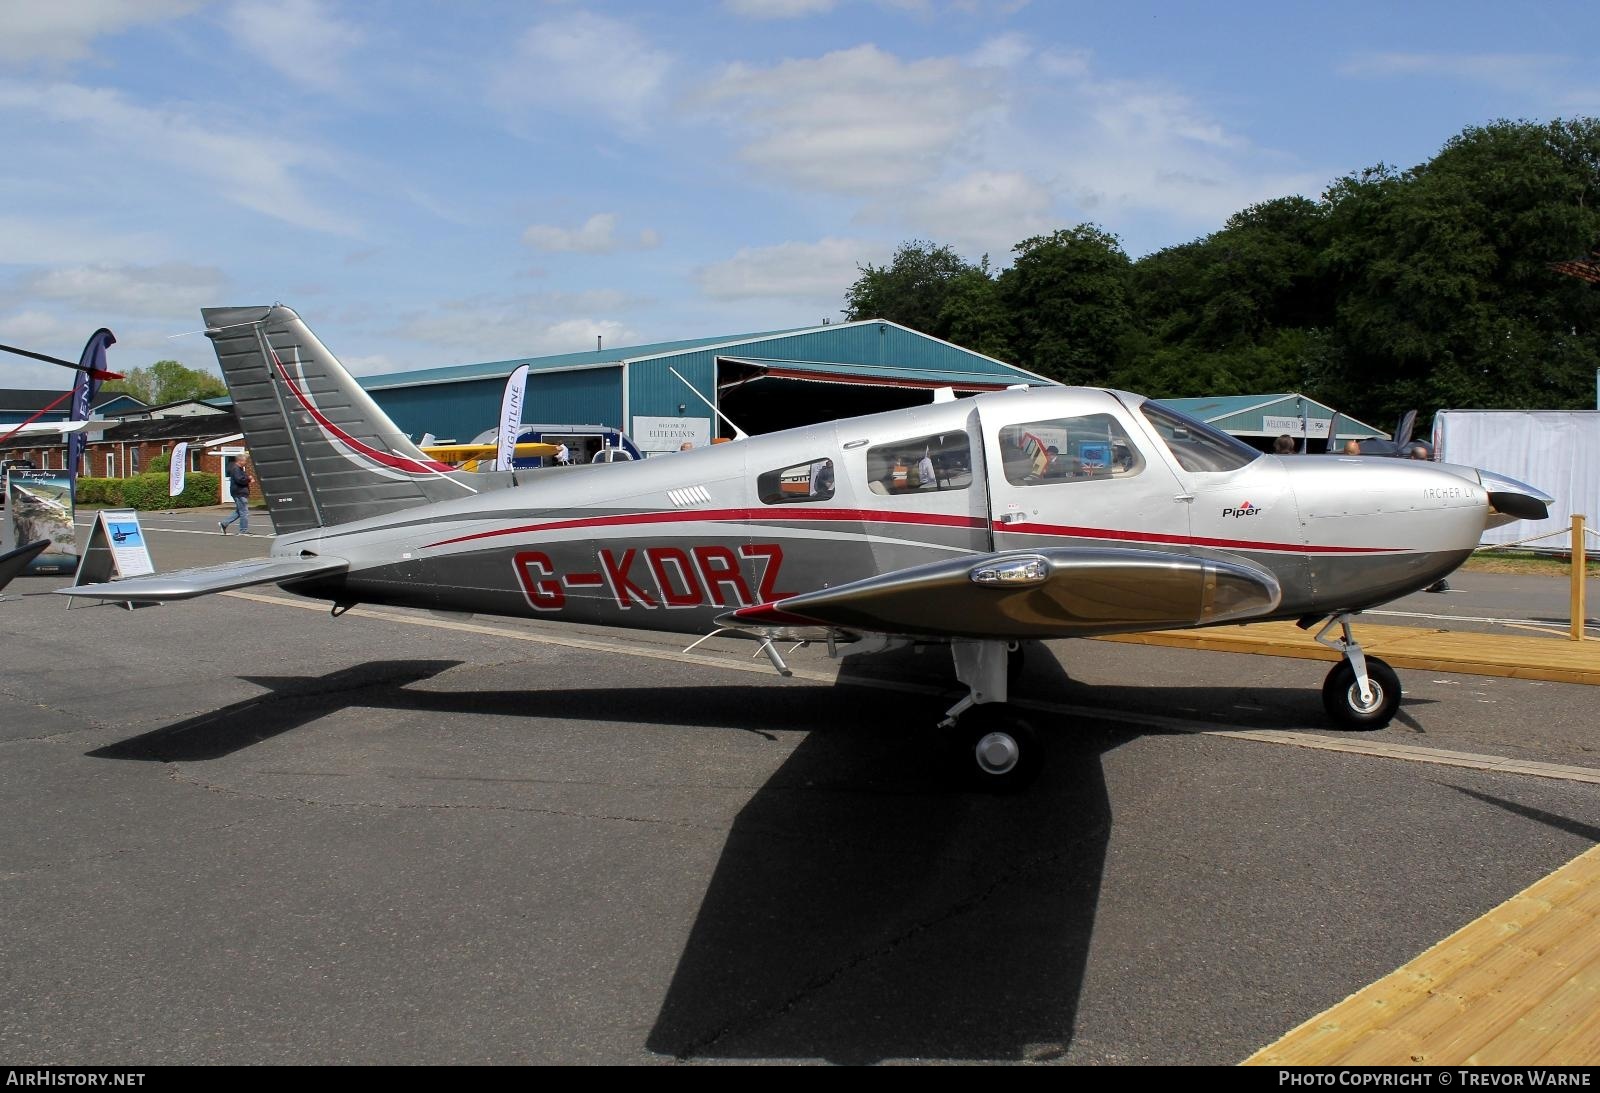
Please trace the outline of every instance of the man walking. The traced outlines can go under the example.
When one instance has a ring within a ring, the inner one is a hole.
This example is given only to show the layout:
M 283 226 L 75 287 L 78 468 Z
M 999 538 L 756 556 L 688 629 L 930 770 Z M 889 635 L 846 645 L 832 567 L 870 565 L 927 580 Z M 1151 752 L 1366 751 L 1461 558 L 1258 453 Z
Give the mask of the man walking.
M 222 533 L 226 535 L 229 523 L 239 521 L 239 534 L 248 534 L 248 504 L 251 479 L 239 459 L 235 459 L 229 467 L 227 474 L 236 510 L 232 517 L 218 523 Z

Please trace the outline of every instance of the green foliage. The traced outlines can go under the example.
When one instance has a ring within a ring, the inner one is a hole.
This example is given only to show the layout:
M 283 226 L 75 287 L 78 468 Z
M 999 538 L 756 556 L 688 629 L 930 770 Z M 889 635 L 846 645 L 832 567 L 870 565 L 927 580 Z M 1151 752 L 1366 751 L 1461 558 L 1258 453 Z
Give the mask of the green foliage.
M 169 473 L 171 458 L 171 452 L 162 452 L 152 457 L 147 468 L 147 473 L 154 473 L 165 474 Z
M 949 323 L 942 315 L 953 294 L 959 289 L 969 293 L 973 286 L 968 275 L 977 274 L 987 281 L 987 260 L 973 267 L 947 246 L 936 246 L 928 241 L 914 240 L 900 245 L 889 266 L 860 266 L 861 276 L 846 293 L 846 318 L 850 321 L 877 318 L 887 319 L 937 337 L 944 337 Z
M 187 399 L 203 399 L 227 396 L 228 391 L 222 380 L 209 372 L 189 368 L 174 360 L 160 360 L 148 368 L 134 368 L 126 371 L 124 380 L 108 381 L 101 388 L 102 392 L 127 393 L 150 405 L 159 405 Z
M 1015 262 L 999 279 L 999 294 L 1011 316 L 1012 342 L 1017 363 L 1030 370 L 1070 384 L 1104 383 L 1114 366 L 1117 343 L 1133 321 L 1128 296 L 1130 263 L 1117 238 L 1092 225 L 1083 225 L 1028 239 L 1014 246 Z
M 887 267 L 866 267 L 847 295 L 850 318 L 884 317 L 1069 383 L 1109 383 L 1160 396 L 1302 391 L 1379 425 L 1414 407 L 1428 414 L 1438 407 L 1591 407 L 1600 353 L 1600 286 L 1553 272 L 1550 262 L 1582 256 L 1600 241 L 1600 119 L 1580 118 L 1547 123 L 1499 121 L 1456 134 L 1430 161 L 1403 172 L 1381 163 L 1332 181 L 1320 200 L 1288 196 L 1241 209 L 1212 235 L 1129 262 L 1115 236 L 1094 225 L 1080 225 L 1017 243 L 1011 267 L 997 274 L 961 259 L 950 247 L 920 240 L 904 244 Z
M 140 510 L 153 510 L 216 506 L 220 493 L 219 474 L 207 472 L 188 472 L 185 477 L 185 489 L 176 497 L 169 496 L 169 478 L 167 472 L 147 473 L 127 478 L 92 478 L 81 476 L 77 479 L 76 503 L 83 504 L 130 507 Z

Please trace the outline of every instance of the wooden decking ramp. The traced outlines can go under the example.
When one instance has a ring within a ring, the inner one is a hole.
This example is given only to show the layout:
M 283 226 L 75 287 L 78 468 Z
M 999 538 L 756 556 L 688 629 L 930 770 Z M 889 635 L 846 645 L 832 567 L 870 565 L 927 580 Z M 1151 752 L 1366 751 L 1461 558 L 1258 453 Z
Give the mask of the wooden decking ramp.
M 1600 685 L 1600 641 L 1575 642 L 1556 637 L 1496 634 L 1374 624 L 1362 620 L 1355 633 L 1366 654 L 1379 656 L 1396 668 L 1423 670 Z M 1164 646 L 1334 661 L 1339 655 L 1316 643 L 1312 632 L 1302 630 L 1289 621 L 1112 636 L 1101 640 Z
M 1243 1065 L 1600 1065 L 1600 846 L 1596 846 L 1471 923 L 1405 965 L 1305 1023 L 1245 1060 Z

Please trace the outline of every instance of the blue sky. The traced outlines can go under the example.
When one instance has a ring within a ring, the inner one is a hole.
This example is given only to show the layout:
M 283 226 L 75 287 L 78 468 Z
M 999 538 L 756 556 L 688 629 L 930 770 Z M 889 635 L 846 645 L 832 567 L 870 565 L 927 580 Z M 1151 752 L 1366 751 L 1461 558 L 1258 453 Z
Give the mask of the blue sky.
M 1409 168 L 1469 124 L 1600 114 L 1600 5 L 1581 3 L 1170 4 L 977 0 L 711 0 L 671 3 L 430 3 L 419 0 L 59 0 L 0 4 L 0 341 L 73 358 L 97 325 L 118 334 L 111 366 L 129 368 L 167 357 L 215 370 L 208 341 L 195 335 L 201 305 L 291 304 L 355 372 L 369 373 L 593 348 L 597 333 L 613 345 L 835 321 L 859 264 L 885 262 L 904 239 L 927 238 L 1004 267 L 1017 240 L 1088 220 L 1119 236 L 1132 256 L 1202 237 L 1246 204 L 1295 192 L 1316 197 L 1331 179 L 1380 161 Z M 0 356 L 0 386 L 57 386 L 67 373 Z

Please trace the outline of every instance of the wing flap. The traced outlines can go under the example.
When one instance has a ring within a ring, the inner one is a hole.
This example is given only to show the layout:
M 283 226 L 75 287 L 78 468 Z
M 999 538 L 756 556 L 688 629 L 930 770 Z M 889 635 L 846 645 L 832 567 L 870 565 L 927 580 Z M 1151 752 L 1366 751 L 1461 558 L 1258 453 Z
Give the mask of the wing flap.
M 55 594 L 124 602 L 162 602 L 183 600 L 219 592 L 271 583 L 281 584 L 311 577 L 338 575 L 347 571 L 350 565 L 346 559 L 326 557 L 263 558 L 88 585 L 57 589 Z
M 733 625 L 788 626 L 803 621 L 873 632 L 925 636 L 1016 639 L 1084 636 L 1237 622 L 1270 614 L 1282 599 L 1278 582 L 1268 571 L 1248 563 L 1149 550 L 1052 548 L 954 559 L 917 567 L 734 611 L 721 620 Z

